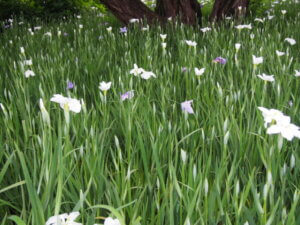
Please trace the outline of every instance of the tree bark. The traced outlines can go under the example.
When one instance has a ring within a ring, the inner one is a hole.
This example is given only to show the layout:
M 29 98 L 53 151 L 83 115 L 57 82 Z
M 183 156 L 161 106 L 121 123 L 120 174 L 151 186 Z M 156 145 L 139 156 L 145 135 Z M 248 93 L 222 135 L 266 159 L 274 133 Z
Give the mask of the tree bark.
M 201 16 L 202 16 L 200 4 L 195 0 L 157 0 L 157 5 L 155 11 L 161 16 L 167 18 L 171 18 L 169 17 L 175 18 L 178 16 L 181 21 L 186 24 L 196 25 L 196 24 L 201 22 Z
M 234 15 L 238 17 L 246 14 L 246 11 L 249 5 L 249 0 L 215 0 L 215 1 L 212 12 L 210 16 L 210 20 L 218 21 L 222 19 L 226 16 L 232 16 Z
M 152 23 L 155 21 L 160 21 L 164 20 L 157 14 L 151 10 L 143 3 L 139 0 L 100 0 L 107 8 L 110 11 L 119 19 L 122 23 L 127 24 L 129 23 L 130 19 L 146 19 L 148 23 Z
M 174 18 L 179 18 L 181 22 L 192 25 L 201 24 L 201 8 L 199 3 L 195 0 L 157 0 L 157 4 L 155 12 L 151 10 L 143 3 L 139 0 L 100 0 L 120 21 L 127 25 L 131 19 L 135 18 L 138 19 L 146 19 L 148 23 L 152 23 L 156 21 L 165 22 L 167 18 L 171 17 Z M 247 9 L 249 4 L 249 0 L 215 0 L 213 10 L 210 16 L 210 20 L 218 21 L 226 16 L 230 16 L 234 15 L 238 17 L 246 14 Z M 241 6 L 241 10 L 239 9 Z
M 174 18 L 178 17 L 183 23 L 188 24 L 195 25 L 201 21 L 201 8 L 199 3 L 195 0 L 157 0 L 157 4 L 155 12 L 151 10 L 143 3 L 139 0 L 100 0 L 119 20 L 125 24 L 128 24 L 130 19 L 134 18 L 141 19 L 146 19 L 148 23 L 152 23 L 156 21 L 165 22 L 170 17 Z

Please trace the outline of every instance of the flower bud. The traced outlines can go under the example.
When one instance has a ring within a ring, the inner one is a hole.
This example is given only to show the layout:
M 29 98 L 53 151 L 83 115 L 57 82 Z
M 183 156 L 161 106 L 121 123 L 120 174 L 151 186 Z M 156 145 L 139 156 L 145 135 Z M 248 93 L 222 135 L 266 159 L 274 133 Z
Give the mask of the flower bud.
M 206 197 L 208 193 L 209 186 L 207 178 L 205 178 L 204 183 L 204 193 Z

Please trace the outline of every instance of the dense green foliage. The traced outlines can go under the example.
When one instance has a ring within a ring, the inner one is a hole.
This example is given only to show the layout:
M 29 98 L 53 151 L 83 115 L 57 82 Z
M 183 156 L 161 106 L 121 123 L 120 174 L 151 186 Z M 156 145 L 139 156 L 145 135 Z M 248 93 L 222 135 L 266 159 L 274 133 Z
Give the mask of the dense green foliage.
M 36 17 L 47 18 L 57 18 L 59 17 L 73 15 L 77 13 L 82 10 L 89 8 L 93 6 L 103 10 L 103 6 L 98 3 L 98 1 L 90 0 L 30 0 L 0 0 L 0 20 L 7 19 L 13 16 L 17 16 L 22 14 L 26 18 Z
M 220 24 L 202 23 L 213 29 L 204 33 L 197 28 L 176 24 L 141 30 L 142 26 L 132 24 L 127 33 L 120 33 L 120 27 L 112 27 L 112 31 L 106 30 L 111 24 L 97 11 L 64 21 L 46 23 L 40 19 L 31 24 L 15 19 L 12 27 L 1 34 L 0 41 L 0 225 L 19 224 L 44 225 L 47 219 L 56 214 L 80 211 L 81 215 L 77 221 L 86 225 L 101 224 L 106 216 L 118 217 L 123 225 L 217 225 L 245 225 L 247 220 L 250 225 L 300 225 L 300 178 L 300 142 L 296 137 L 292 141 L 282 140 L 279 135 L 267 135 L 262 113 L 258 110 L 259 106 L 277 109 L 291 117 L 291 122 L 300 126 L 300 77 L 295 75 L 295 70 L 300 70 L 300 13 L 299 4 L 283 4 L 271 11 L 272 19 L 265 14 L 263 22 L 248 18 L 243 21 L 226 20 Z M 81 112 L 75 113 L 50 100 L 55 93 L 83 100 Z M 146 70 L 154 72 L 157 77 L 146 80 L 129 73 L 135 63 Z M 187 100 L 193 100 L 194 115 L 182 112 L 181 103 Z M 105 95 L 98 87 L 101 81 L 111 81 L 112 85 Z M 275 82 L 262 81 L 257 75 L 264 73 L 274 75 Z M 134 89 L 134 98 L 121 101 L 120 94 Z M 253 67 L 252 55 L 263 56 L 263 63 Z M 252 29 L 236 30 L 235 24 L 252 24 Z M 196 77 L 194 67 L 207 68 L 202 76 Z M 212 61 L 219 56 L 226 58 L 228 63 L 222 65 Z M 166 34 L 166 49 L 162 48 L 162 39 L 159 34 Z M 191 47 L 186 44 L 186 40 L 196 41 L 197 47 Z M 285 41 L 287 37 L 296 39 L 296 44 L 292 45 Z M 24 77 L 27 70 L 32 70 L 36 76 Z M 67 81 L 73 81 L 74 88 L 67 88 Z M 241 43 L 241 48 L 237 51 L 234 43 Z M 276 55 L 276 50 L 284 52 L 282 56 Z M 41 98 L 44 103 L 44 108 L 38 103 Z M 287 10 L 287 14 L 282 14 L 281 10 Z
M 259 16 L 263 15 L 264 12 L 268 9 L 269 9 L 273 1 L 274 0 L 250 0 L 249 9 L 250 13 L 255 16 L 255 15 Z

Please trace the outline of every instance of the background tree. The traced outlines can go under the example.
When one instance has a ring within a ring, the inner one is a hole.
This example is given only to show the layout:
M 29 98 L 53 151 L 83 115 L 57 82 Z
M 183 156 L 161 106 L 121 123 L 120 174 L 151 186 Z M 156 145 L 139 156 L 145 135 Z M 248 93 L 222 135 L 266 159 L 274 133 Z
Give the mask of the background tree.
M 161 22 L 166 21 L 170 17 L 174 17 L 178 16 L 184 23 L 189 24 L 195 24 L 200 21 L 196 19 L 201 18 L 201 8 L 199 3 L 195 0 L 157 0 L 156 9 L 153 11 L 147 7 L 144 3 L 139 0 L 100 0 L 107 8 L 109 10 L 121 21 L 125 24 L 128 24 L 130 19 L 134 18 L 139 19 L 146 18 L 148 22 L 160 21 Z
M 236 15 L 237 16 L 244 15 L 249 5 L 249 0 L 215 0 L 212 12 L 210 16 L 210 19 L 213 20 L 219 20 L 226 16 Z
M 157 0 L 155 11 L 150 10 L 144 3 L 139 0 L 100 0 L 117 18 L 125 24 L 128 24 L 130 19 L 134 18 L 139 19 L 146 18 L 149 23 L 156 21 L 160 21 L 161 22 L 166 21 L 167 18 L 171 17 L 173 18 L 178 17 L 183 23 L 188 24 L 194 25 L 200 23 L 202 14 L 201 13 L 201 7 L 197 0 Z M 210 20 L 220 20 L 223 16 L 245 13 L 247 8 L 249 4 L 249 0 L 215 0 L 213 10 L 210 16 Z M 238 8 L 242 6 L 241 10 Z
M 161 21 L 164 19 L 150 9 L 142 2 L 139 0 L 125 0 L 127 1 L 121 0 L 100 0 L 100 2 L 104 4 L 107 8 L 110 11 L 122 22 L 125 24 L 128 24 L 130 19 L 136 18 L 137 19 L 147 19 L 147 21 L 151 23 L 156 20 Z
M 155 12 L 159 15 L 165 18 L 174 17 L 174 18 L 178 16 L 180 16 L 179 17 L 183 23 L 189 24 L 193 24 L 200 23 L 201 15 L 202 17 L 201 11 L 201 7 L 197 0 L 157 0 L 157 2 Z

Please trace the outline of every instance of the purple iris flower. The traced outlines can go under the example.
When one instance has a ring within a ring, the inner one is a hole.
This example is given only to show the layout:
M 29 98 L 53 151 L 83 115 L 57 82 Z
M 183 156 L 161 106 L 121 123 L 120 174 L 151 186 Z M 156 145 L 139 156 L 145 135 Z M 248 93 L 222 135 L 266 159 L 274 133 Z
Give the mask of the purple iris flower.
M 74 84 L 70 81 L 68 81 L 67 84 L 67 89 L 73 89 L 74 88 Z
M 127 27 L 123 27 L 121 28 L 120 29 L 120 33 L 127 33 Z
M 123 94 L 121 94 L 121 100 L 123 101 L 127 99 L 130 99 L 134 97 L 134 91 L 132 90 L 130 91 L 129 91 Z
M 214 59 L 213 62 L 219 63 L 224 65 L 225 63 L 226 65 L 227 60 L 226 59 L 221 57 L 218 57 Z
M 186 67 L 182 67 L 181 71 L 184 73 L 185 72 L 187 72 L 187 68 Z
M 181 103 L 181 107 L 182 111 L 186 112 L 190 114 L 194 114 L 194 111 L 191 105 L 191 102 L 192 104 L 193 100 L 187 100 L 189 101 L 185 101 Z

